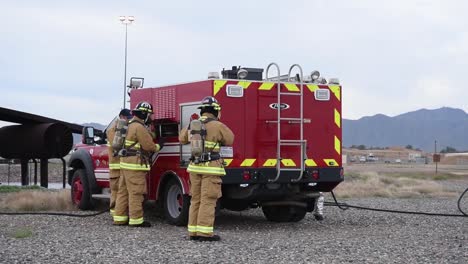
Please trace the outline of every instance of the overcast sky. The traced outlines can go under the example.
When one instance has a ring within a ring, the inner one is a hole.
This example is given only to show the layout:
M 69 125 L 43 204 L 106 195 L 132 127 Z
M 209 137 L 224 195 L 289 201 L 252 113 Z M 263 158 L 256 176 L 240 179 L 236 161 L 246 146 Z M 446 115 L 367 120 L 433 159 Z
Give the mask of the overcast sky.
M 391 116 L 424 108 L 433 109 L 446 106 L 468 110 L 468 89 L 465 84 L 468 66 L 468 1 L 403 0 L 381 1 L 295 0 L 181 1 L 130 1 L 108 0 L 52 1 L 0 0 L 0 12 L 3 22 L 0 28 L 0 74 L 1 88 L 0 106 L 24 111 L 75 123 L 94 122 L 105 124 L 122 108 L 123 95 L 124 49 L 125 29 L 118 19 L 119 15 L 133 15 L 137 19 L 128 29 L 128 76 L 145 76 L 145 86 L 151 86 L 205 79 L 209 71 L 216 71 L 236 65 L 265 68 L 270 62 L 277 62 L 285 73 L 294 62 L 300 64 L 306 73 L 318 69 L 324 77 L 338 77 L 343 85 L 343 118 L 354 119 L 379 113 Z

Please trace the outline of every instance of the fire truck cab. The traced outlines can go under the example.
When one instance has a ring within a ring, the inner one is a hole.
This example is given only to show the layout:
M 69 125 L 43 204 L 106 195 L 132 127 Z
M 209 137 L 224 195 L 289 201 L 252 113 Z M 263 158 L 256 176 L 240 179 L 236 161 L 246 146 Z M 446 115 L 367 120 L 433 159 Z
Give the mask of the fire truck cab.
M 164 148 L 153 156 L 151 170 L 147 176 L 147 199 L 157 201 L 164 210 L 166 220 L 171 224 L 186 225 L 190 200 L 189 175 L 186 171 L 190 157 L 190 145 L 182 145 L 177 141 L 180 129 L 187 126 L 191 118 L 199 113 L 198 107 L 205 96 L 214 96 L 221 105 L 221 121 L 234 132 L 235 137 L 233 146 L 221 146 L 221 152 L 225 165 L 226 175 L 222 177 L 222 196 L 219 201 L 220 208 L 237 211 L 260 207 L 268 220 L 278 222 L 292 222 L 302 220 L 307 213 L 314 210 L 319 193 L 332 191 L 343 179 L 341 152 L 342 147 L 341 110 L 341 87 L 337 79 L 324 80 L 315 70 L 310 76 L 304 76 L 300 65 L 292 65 L 287 75 L 281 75 L 277 64 L 273 63 L 266 68 L 265 75 L 263 69 L 235 67 L 222 71 L 222 77 L 217 73 L 210 73 L 207 80 L 157 87 L 141 88 L 136 85 L 129 85 L 130 103 L 131 110 L 139 101 L 148 101 L 154 106 L 153 125 L 157 140 L 163 136 L 166 141 Z M 89 127 L 84 130 L 83 144 L 77 146 L 69 161 L 69 182 L 72 187 L 72 201 L 84 210 L 92 207 L 94 198 L 108 196 L 109 188 L 106 140 L 103 133 L 98 141 L 92 139 L 97 132 Z M 274 67 L 276 76 L 269 76 Z M 299 72 L 292 76 L 293 71 Z

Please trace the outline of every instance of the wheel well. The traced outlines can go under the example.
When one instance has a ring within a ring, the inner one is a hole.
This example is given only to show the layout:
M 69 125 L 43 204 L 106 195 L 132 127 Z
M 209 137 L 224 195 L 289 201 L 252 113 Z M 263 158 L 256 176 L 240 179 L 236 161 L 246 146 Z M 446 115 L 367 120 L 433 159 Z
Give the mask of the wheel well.
M 71 183 L 73 176 L 74 172 L 79 169 L 85 169 L 85 165 L 84 164 L 81 160 L 77 159 L 76 159 L 72 161 L 69 166 L 71 168 L 68 172 L 68 182 L 70 186 L 71 184 Z
M 163 201 L 164 193 L 165 188 L 166 190 L 166 186 L 171 179 L 173 179 L 181 184 L 183 192 L 184 191 L 184 187 L 183 184 L 178 176 L 173 172 L 168 172 L 163 175 L 158 188 L 157 199 L 159 201 Z

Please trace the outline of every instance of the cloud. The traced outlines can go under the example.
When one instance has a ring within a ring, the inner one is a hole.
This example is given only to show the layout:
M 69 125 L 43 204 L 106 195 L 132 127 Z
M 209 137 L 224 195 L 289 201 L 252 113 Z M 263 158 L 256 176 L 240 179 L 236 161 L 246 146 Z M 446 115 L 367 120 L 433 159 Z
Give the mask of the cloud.
M 320 70 L 325 77 L 339 77 L 343 85 L 343 118 L 353 118 L 380 113 L 394 115 L 424 107 L 451 106 L 468 110 L 461 98 L 468 98 L 468 90 L 461 89 L 468 60 L 468 21 L 464 12 L 468 9 L 468 1 L 454 1 L 398 0 L 385 2 L 368 0 L 356 1 L 254 1 L 241 0 L 234 4 L 215 1 L 182 2 L 166 1 L 84 1 L 10 1 L 1 4 L 0 15 L 8 21 L 8 27 L 0 27 L 0 34 L 7 37 L 0 44 L 0 49 L 7 51 L 0 54 L 0 78 L 4 82 L 0 90 L 15 90 L 8 99 L 0 98 L 0 105 L 57 115 L 64 118 L 74 117 L 77 122 L 94 121 L 106 123 L 121 106 L 124 68 L 124 28 L 118 20 L 118 15 L 135 15 L 136 21 L 128 29 L 128 55 L 127 80 L 132 76 L 145 77 L 146 86 L 162 85 L 204 79 L 208 71 L 216 71 L 235 65 L 263 67 L 274 61 L 280 65 L 282 72 L 287 72 L 291 64 L 299 63 L 307 75 L 313 70 Z M 444 87 L 444 94 L 440 95 L 437 87 Z

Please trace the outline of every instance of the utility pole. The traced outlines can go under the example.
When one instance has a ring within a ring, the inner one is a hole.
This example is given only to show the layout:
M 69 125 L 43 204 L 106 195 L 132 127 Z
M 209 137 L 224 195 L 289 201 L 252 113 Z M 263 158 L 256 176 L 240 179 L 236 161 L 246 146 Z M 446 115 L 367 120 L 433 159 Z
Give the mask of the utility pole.
M 125 56 L 124 67 L 124 89 L 123 108 L 126 108 L 126 87 L 127 67 L 127 31 L 128 25 L 132 23 L 135 19 L 134 16 L 120 16 L 119 19 L 124 26 L 125 24 L 125 53 L 124 58 Z

